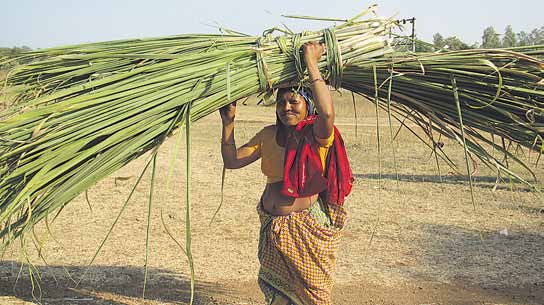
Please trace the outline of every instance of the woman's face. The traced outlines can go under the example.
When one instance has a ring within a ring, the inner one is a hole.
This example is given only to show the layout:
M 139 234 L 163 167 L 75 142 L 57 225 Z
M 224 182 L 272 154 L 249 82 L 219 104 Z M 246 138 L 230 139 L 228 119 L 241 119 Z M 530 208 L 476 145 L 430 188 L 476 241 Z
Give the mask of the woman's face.
M 291 90 L 286 90 L 284 91 L 280 91 L 278 94 L 276 106 L 276 112 L 281 122 L 286 126 L 295 126 L 301 121 L 305 119 L 308 113 L 307 114 L 306 102 L 303 96 Z

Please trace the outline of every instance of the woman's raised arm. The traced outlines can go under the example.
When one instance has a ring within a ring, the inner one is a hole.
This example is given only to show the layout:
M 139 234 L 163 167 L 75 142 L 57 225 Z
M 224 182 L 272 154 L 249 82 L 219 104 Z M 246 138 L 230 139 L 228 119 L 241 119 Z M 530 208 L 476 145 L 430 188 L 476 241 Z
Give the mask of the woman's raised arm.
M 234 122 L 236 107 L 236 102 L 234 102 L 225 106 L 220 109 L 220 114 L 222 121 L 222 128 L 221 149 L 222 157 L 225 168 L 231 169 L 235 169 L 243 167 L 259 159 L 260 155 L 260 148 L 256 149 L 252 147 L 244 146 L 237 148 L 235 143 L 234 130 Z
M 326 145 L 327 140 L 333 132 L 333 127 L 335 115 L 332 98 L 331 94 L 326 84 L 319 71 L 317 64 L 323 54 L 325 49 L 323 44 L 316 42 L 309 42 L 302 45 L 303 57 L 307 67 L 310 81 L 311 88 L 318 114 L 318 118 L 314 124 L 314 135 L 320 144 Z

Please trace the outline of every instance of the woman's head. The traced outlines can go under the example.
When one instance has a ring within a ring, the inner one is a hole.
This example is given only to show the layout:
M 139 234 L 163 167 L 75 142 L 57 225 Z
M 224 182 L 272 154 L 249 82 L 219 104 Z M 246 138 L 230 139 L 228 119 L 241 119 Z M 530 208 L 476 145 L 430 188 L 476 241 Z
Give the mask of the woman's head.
M 314 114 L 315 111 L 309 90 L 302 88 L 291 87 L 289 88 L 282 88 L 278 89 L 276 101 L 276 112 L 278 120 L 285 126 L 295 126 L 309 115 Z

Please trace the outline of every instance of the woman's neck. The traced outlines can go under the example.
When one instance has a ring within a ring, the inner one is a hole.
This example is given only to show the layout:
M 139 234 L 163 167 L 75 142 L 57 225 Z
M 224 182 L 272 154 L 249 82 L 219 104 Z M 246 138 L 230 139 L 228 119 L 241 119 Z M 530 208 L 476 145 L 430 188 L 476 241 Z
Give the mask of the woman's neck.
M 277 123 L 279 124 L 276 124 L 276 142 L 279 146 L 284 147 L 285 147 L 287 136 L 291 133 L 295 131 L 295 126 L 286 126 L 281 123 Z

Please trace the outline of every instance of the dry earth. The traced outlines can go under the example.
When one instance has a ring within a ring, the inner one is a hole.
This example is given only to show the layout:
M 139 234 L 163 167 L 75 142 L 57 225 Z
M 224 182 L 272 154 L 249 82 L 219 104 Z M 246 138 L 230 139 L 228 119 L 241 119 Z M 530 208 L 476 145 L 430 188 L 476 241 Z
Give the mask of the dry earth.
M 350 217 L 341 245 L 334 291 L 334 304 L 544 304 L 544 225 L 543 200 L 519 185 L 500 184 L 493 192 L 496 177 L 493 172 L 480 166 L 475 174 L 475 207 L 471 204 L 470 188 L 464 176 L 454 174 L 441 162 L 441 177 L 437 172 L 435 161 L 427 148 L 404 128 L 395 142 L 399 180 L 397 181 L 385 113 L 380 113 L 381 157 L 377 153 L 376 120 L 371 103 L 358 103 L 358 131 L 356 136 L 350 97 L 336 97 L 337 121 L 346 141 L 356 180 L 353 192 L 346 204 Z M 34 287 L 34 296 L 44 304 L 185 304 L 189 302 L 188 263 L 182 251 L 165 231 L 165 224 L 180 243 L 185 244 L 185 149 L 181 144 L 169 185 L 167 180 L 170 157 L 175 150 L 175 138 L 171 138 L 160 151 L 155 195 L 151 215 L 150 255 L 146 299 L 142 299 L 143 271 L 150 173 L 146 175 L 114 230 L 85 276 L 84 271 L 114 220 L 147 160 L 148 154 L 101 181 L 88 192 L 90 207 L 83 195 L 68 205 L 51 227 L 52 236 L 41 226 L 36 232 L 40 239 L 47 239 L 40 259 L 30 238 L 25 245 L 26 256 L 18 243 L 5 253 L 0 262 L 0 304 L 30 304 L 37 301 L 32 295 L 27 266 L 19 267 L 29 259 L 41 272 L 40 287 Z M 209 223 L 219 204 L 222 166 L 219 148 L 220 122 L 216 115 L 197 122 L 192 128 L 191 195 L 192 246 L 196 275 L 195 304 L 247 304 L 264 304 L 256 283 L 258 224 L 255 206 L 265 183 L 258 162 L 240 170 L 227 172 L 224 203 L 215 222 Z M 274 121 L 274 109 L 240 104 L 237 119 L 237 140 L 241 144 L 261 128 Z M 444 140 L 446 150 L 464 170 L 463 150 L 452 141 Z M 544 172 L 541 165 L 536 174 L 542 178 Z M 73 283 L 83 277 L 80 286 Z

